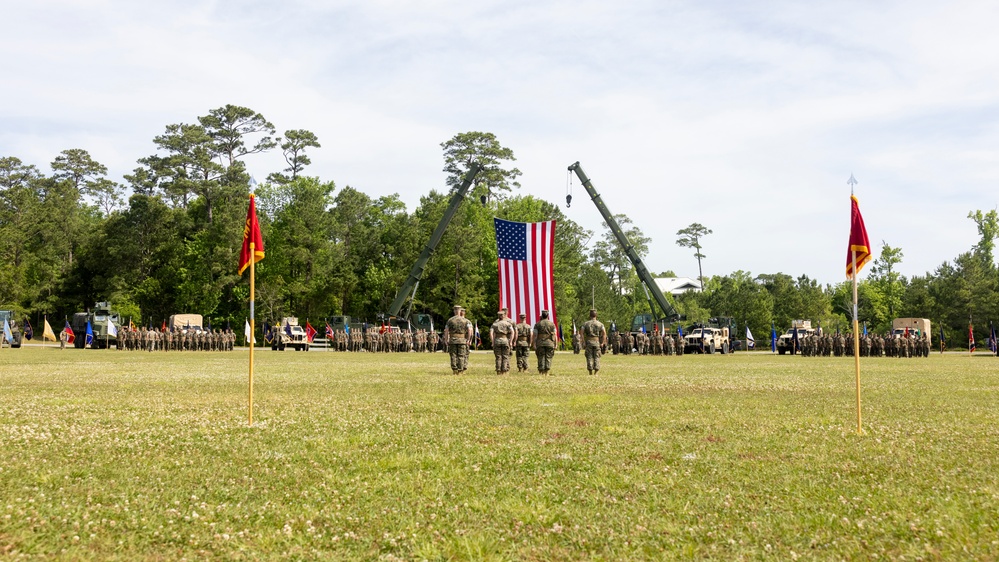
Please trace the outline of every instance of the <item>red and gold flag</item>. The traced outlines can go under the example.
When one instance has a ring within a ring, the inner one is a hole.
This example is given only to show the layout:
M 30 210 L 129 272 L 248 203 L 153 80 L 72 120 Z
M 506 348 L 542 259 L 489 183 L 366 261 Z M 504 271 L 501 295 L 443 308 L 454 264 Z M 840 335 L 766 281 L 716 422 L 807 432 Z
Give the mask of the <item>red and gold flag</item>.
M 846 274 L 848 279 L 852 277 L 861 270 L 866 263 L 871 260 L 870 244 L 862 216 L 860 212 L 857 198 L 851 194 L 851 224 L 849 242 L 846 264 Z
M 240 254 L 239 267 L 238 271 L 241 275 L 251 263 L 257 263 L 265 257 L 263 241 L 255 209 L 255 198 L 254 194 L 250 194 L 250 202 L 247 216 L 244 228 L 242 249 Z M 251 253 L 251 243 L 254 245 Z

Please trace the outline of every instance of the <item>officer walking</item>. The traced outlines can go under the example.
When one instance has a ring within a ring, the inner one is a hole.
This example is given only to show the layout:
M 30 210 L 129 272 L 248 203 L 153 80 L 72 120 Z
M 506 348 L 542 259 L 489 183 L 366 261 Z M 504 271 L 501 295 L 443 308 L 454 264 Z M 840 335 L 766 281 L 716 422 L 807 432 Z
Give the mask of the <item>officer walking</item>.
M 601 346 L 606 344 L 607 335 L 605 327 L 597 318 L 597 310 L 591 309 L 589 313 L 589 320 L 583 324 L 582 330 L 585 346 L 585 355 L 589 374 L 595 375 L 599 372 L 600 364 Z

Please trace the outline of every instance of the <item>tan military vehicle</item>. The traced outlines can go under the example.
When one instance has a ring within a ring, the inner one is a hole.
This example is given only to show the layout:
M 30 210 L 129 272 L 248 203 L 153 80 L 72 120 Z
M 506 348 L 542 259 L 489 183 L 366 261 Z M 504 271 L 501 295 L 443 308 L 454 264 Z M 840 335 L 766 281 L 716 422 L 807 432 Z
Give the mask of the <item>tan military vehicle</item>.
M 272 350 L 278 350 L 282 351 L 287 347 L 291 347 L 298 351 L 309 351 L 309 341 L 305 329 L 299 325 L 297 317 L 283 317 L 280 325 L 273 326 L 272 331 L 273 336 L 271 343 Z
M 892 333 L 893 337 L 898 338 L 905 337 L 906 333 L 913 338 L 917 337 L 927 339 L 931 336 L 931 323 L 929 319 L 917 318 L 895 318 L 892 323 Z
M 175 333 L 185 333 L 189 331 L 199 332 L 203 331 L 203 316 L 199 314 L 176 314 L 170 316 L 168 325 L 171 331 Z
M 780 355 L 787 353 L 795 353 L 800 350 L 800 341 L 804 338 L 815 333 L 815 331 L 811 326 L 810 320 L 792 320 L 792 327 L 779 337 L 776 345 L 777 351 Z M 795 347 L 795 332 L 797 332 L 797 350 Z
M 728 354 L 730 350 L 729 330 L 727 327 L 717 328 L 702 326 L 691 329 L 689 333 L 684 336 L 684 353 L 698 353 L 713 354 L 717 351 L 723 354 Z

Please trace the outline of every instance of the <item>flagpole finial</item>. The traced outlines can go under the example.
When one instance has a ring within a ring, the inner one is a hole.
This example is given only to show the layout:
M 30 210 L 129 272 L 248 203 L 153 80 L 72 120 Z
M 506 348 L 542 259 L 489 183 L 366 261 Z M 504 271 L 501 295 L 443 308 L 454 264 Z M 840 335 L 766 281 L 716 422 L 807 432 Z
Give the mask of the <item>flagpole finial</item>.
M 855 178 L 852 172 L 851 171 L 851 175 L 847 182 L 850 185 L 851 189 L 851 195 L 855 194 L 854 193 L 854 189 L 855 185 L 859 183 Z

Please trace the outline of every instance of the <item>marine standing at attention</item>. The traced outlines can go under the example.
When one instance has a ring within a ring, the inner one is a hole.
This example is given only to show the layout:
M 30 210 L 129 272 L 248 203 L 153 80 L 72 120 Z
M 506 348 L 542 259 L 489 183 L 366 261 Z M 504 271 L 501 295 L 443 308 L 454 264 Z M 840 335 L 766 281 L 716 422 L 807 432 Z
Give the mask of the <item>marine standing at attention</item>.
M 594 375 L 599 371 L 600 365 L 601 346 L 606 344 L 607 335 L 606 330 L 603 324 L 597 320 L 597 310 L 591 309 L 589 315 L 590 319 L 582 325 L 582 329 L 585 346 L 585 355 L 589 374 Z
M 528 359 L 530 346 L 530 342 L 532 330 L 530 325 L 526 321 L 526 313 L 519 313 L 519 321 L 515 327 L 517 336 L 516 347 L 515 351 L 517 360 L 518 372 L 528 372 Z
M 467 356 L 468 342 L 471 337 L 471 326 L 465 318 L 460 314 L 462 308 L 457 304 L 453 308 L 454 315 L 445 323 L 444 338 L 447 343 L 451 366 L 454 375 L 459 375 L 467 369 Z
M 540 375 L 548 375 L 551 368 L 551 362 L 554 355 L 556 335 L 556 326 L 549 318 L 549 312 L 546 310 L 542 310 L 540 319 L 534 326 L 532 337 L 532 342 L 535 348 L 538 364 L 538 370 Z
M 516 337 L 516 332 L 513 324 L 507 318 L 507 308 L 499 309 L 498 318 L 492 325 L 490 329 L 490 339 L 492 343 L 495 359 L 496 374 L 499 375 L 507 374 L 510 369 L 511 341 Z

